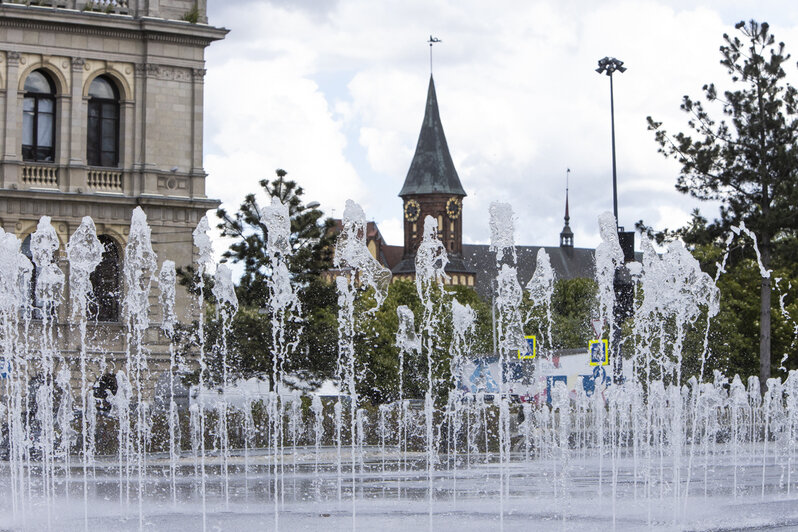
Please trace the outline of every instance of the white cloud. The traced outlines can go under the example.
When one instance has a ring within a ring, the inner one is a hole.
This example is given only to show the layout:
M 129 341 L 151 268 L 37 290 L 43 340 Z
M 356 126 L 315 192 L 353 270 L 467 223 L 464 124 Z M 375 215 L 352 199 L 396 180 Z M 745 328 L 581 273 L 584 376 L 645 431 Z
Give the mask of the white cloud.
M 230 60 L 215 67 L 207 83 L 206 115 L 208 122 L 208 143 L 214 147 L 206 153 L 205 166 L 209 173 L 208 194 L 218 198 L 231 207 L 236 207 L 247 193 L 259 190 L 258 181 L 263 178 L 272 179 L 276 168 L 283 168 L 305 188 L 307 199 L 321 201 L 325 206 L 341 208 L 347 198 L 361 199 L 363 184 L 344 155 L 347 139 L 341 129 L 341 124 L 333 118 L 324 95 L 313 82 L 305 78 L 284 75 L 291 67 L 281 62 Z M 247 72 L 246 78 L 242 80 L 241 72 Z
M 206 98 L 206 167 L 209 171 L 208 194 L 234 206 L 277 166 L 287 169 L 327 211 L 341 213 L 345 198 L 359 200 L 390 243 L 401 244 L 401 203 L 397 195 L 409 166 L 423 116 L 428 77 L 428 48 L 424 42 L 430 32 L 444 41 L 434 49 L 435 81 L 445 132 L 459 175 L 469 196 L 464 203 L 465 241 L 486 242 L 489 202 L 510 200 L 518 217 L 517 243 L 556 245 L 562 224 L 566 167 L 571 167 L 571 223 L 578 247 L 597 244 L 597 214 L 612 208 L 609 106 L 609 79 L 594 72 L 598 58 L 611 54 L 625 61 L 628 71 L 615 77 L 617 164 L 621 224 L 631 227 L 639 218 L 659 227 L 681 225 L 697 202 L 673 190 L 679 165 L 660 156 L 644 119 L 650 114 L 673 131 L 686 130 L 686 117 L 678 108 L 683 94 L 698 96 L 704 82 L 726 82 L 717 47 L 737 19 L 781 14 L 773 5 L 752 7 L 740 1 L 544 1 L 533 2 L 457 0 L 430 3 L 425 0 L 341 0 L 337 3 L 235 2 L 210 3 L 210 22 L 232 29 L 226 41 L 210 46 Z M 781 16 L 774 30 L 794 53 L 798 48 L 798 16 Z
M 399 246 L 403 241 L 404 237 L 403 232 L 403 223 L 401 218 L 397 217 L 389 218 L 378 221 L 378 226 L 383 237 L 388 242 Z

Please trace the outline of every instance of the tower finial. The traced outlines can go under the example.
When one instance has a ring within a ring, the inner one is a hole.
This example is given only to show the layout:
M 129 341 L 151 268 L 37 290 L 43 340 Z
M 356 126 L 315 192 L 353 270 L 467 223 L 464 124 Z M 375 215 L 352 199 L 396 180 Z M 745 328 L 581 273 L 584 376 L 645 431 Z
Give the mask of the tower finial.
M 567 226 L 570 218 L 569 213 L 569 182 L 570 168 L 567 168 L 566 177 L 566 193 L 565 216 L 565 222 Z
M 442 42 L 443 41 L 430 35 L 428 42 L 430 47 L 430 73 L 432 76 L 433 69 L 432 54 L 432 50 L 433 44 Z
M 571 248 L 573 247 L 573 233 L 569 225 L 570 218 L 569 211 L 569 184 L 570 168 L 567 168 L 566 175 L 566 197 L 565 206 L 564 227 L 560 234 L 560 247 Z

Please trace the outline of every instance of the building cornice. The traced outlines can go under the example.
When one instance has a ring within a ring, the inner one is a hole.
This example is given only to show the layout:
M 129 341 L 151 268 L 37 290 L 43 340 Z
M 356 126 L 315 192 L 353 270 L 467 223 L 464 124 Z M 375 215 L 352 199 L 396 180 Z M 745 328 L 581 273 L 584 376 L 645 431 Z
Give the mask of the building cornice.
M 172 207 L 207 210 L 216 208 L 222 203 L 218 200 L 209 198 L 186 198 L 152 195 L 126 196 L 121 194 L 105 193 L 93 193 L 89 194 L 72 192 L 64 192 L 53 190 L 25 190 L 3 189 L 0 192 L 0 201 L 9 199 L 20 200 L 55 200 L 74 203 L 87 203 L 111 205 Z
M 184 21 L 160 19 L 148 17 L 134 17 L 130 15 L 98 13 L 94 12 L 47 8 L 10 4 L 0 4 L 0 26 L 35 31 L 50 31 L 54 30 L 64 33 L 135 40 L 148 40 L 206 47 L 212 42 L 223 39 L 230 30 Z

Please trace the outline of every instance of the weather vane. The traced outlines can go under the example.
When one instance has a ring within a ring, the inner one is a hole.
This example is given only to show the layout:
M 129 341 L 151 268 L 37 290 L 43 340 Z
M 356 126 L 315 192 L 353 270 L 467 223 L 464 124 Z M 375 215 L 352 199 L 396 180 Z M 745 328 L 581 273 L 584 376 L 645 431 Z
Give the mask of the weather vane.
M 430 47 L 430 73 L 432 74 L 433 63 L 432 62 L 432 50 L 433 44 L 442 42 L 443 41 L 430 35 L 428 42 Z

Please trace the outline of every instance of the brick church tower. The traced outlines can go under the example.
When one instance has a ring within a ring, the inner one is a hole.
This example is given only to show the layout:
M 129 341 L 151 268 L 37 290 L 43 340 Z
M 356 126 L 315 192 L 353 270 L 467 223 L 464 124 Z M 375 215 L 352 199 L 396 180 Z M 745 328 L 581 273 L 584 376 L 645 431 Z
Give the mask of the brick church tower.
M 396 279 L 413 279 L 415 274 L 415 261 L 416 251 L 421 240 L 424 221 L 428 215 L 437 220 L 438 237 L 443 243 L 449 255 L 449 262 L 445 271 L 450 277 L 446 284 L 474 286 L 476 271 L 463 260 L 462 237 L 462 201 L 466 194 L 462 186 L 452 160 L 444 133 L 440 117 L 434 82 L 431 75 L 429 85 L 425 113 L 415 153 L 403 186 L 399 194 L 403 201 L 404 241 L 402 260 L 394 267 L 392 273 Z

